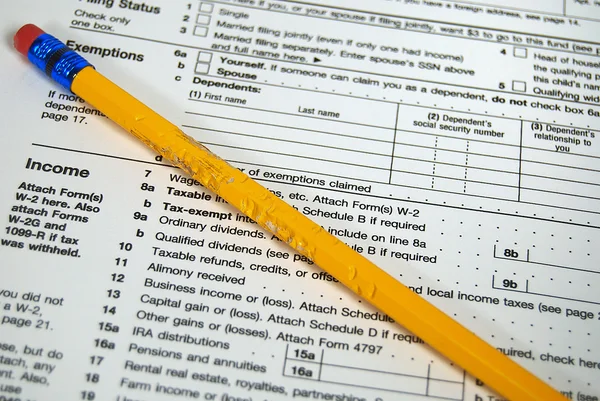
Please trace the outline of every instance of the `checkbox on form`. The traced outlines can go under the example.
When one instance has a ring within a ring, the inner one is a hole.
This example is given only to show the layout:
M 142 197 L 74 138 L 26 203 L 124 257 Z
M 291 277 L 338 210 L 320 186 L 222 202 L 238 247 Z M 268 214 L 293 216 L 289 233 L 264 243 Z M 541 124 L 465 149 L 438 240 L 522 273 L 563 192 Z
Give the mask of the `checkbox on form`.
M 518 92 L 526 92 L 526 82 L 522 81 L 513 80 L 512 85 L 512 90 Z
M 201 26 L 195 26 L 194 31 L 194 33 L 193 33 L 195 36 L 206 37 L 208 33 L 208 28 Z
M 196 74 L 204 75 L 209 73 L 210 64 L 202 63 L 197 63 L 195 69 Z
M 200 51 L 198 54 L 198 56 L 197 61 L 200 63 L 210 63 L 212 60 L 212 53 Z
M 513 53 L 514 57 L 521 58 L 527 58 L 527 48 L 518 47 L 514 47 Z
M 210 3 L 206 3 L 202 2 L 199 7 L 199 11 L 203 13 L 212 13 L 213 11 L 214 5 Z
M 211 20 L 211 17 L 207 15 L 202 14 L 198 14 L 196 23 L 202 25 L 209 25 Z

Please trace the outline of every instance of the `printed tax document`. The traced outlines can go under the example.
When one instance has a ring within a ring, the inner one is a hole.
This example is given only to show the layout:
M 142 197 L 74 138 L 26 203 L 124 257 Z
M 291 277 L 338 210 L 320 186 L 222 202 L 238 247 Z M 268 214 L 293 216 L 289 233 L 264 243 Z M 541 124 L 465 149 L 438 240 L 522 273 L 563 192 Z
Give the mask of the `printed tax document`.
M 489 1 L 469 2 L 417 0 L 217 1 L 29 0 L 0 6 L 3 60 L 0 66 L 3 162 L 0 212 L 3 223 L 0 240 L 0 400 L 320 400 L 357 401 L 424 400 L 499 401 L 503 398 L 342 286 L 336 280 L 150 151 L 81 99 L 53 84 L 12 49 L 11 37 L 23 23 L 35 23 L 89 59 L 103 73 L 369 259 L 572 400 L 600 400 L 600 330 L 600 151 L 597 137 L 600 118 L 600 4 L 578 1 Z

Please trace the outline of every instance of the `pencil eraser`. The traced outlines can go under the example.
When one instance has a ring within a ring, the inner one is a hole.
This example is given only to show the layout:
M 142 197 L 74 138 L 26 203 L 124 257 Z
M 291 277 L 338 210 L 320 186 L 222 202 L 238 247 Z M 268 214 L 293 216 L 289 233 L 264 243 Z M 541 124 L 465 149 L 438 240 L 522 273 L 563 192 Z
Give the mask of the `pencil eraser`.
M 22 54 L 27 57 L 29 49 L 34 41 L 41 35 L 45 33 L 44 31 L 35 25 L 31 24 L 26 24 L 20 28 L 14 36 L 13 40 L 15 49 Z

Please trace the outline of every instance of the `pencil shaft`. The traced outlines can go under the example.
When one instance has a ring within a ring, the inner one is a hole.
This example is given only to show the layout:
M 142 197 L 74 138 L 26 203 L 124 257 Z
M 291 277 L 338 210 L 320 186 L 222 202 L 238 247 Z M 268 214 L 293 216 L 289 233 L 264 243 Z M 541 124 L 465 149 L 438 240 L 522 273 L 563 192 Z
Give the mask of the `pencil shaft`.
M 72 91 L 87 101 L 171 162 L 185 171 L 207 188 L 214 192 L 300 253 L 306 256 L 341 282 L 384 312 L 437 350 L 510 400 L 527 401 L 542 400 L 546 401 L 565 400 L 559 393 L 475 335 L 322 228 L 243 173 L 215 155 L 206 148 L 94 70 L 88 67 L 79 72 L 71 86 Z

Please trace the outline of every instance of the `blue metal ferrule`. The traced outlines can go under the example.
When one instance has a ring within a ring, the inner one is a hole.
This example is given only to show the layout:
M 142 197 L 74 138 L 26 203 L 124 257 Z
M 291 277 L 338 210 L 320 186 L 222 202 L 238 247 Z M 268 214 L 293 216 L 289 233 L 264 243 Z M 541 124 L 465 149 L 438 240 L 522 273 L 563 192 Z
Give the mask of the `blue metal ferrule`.
M 76 75 L 84 68 L 89 66 L 94 67 L 77 53 L 70 49 L 63 43 L 51 35 L 44 33 L 35 39 L 29 49 L 28 54 L 28 59 L 51 78 L 67 89 L 71 91 L 71 85 Z

